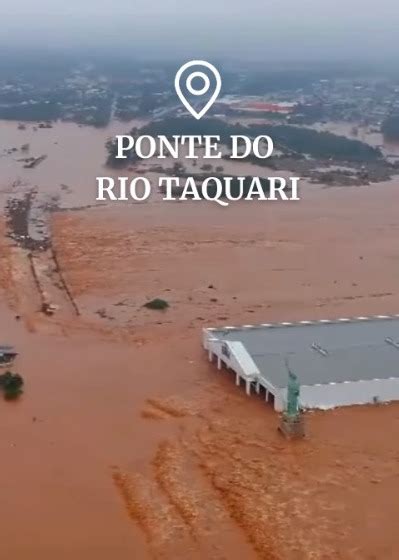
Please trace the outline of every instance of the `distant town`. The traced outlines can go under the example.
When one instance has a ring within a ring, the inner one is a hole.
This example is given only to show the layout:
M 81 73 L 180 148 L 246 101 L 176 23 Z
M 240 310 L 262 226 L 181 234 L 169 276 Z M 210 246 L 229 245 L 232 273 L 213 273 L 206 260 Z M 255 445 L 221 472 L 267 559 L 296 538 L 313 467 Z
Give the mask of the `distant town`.
M 330 186 L 358 186 L 386 181 L 399 173 L 399 152 L 390 148 L 399 138 L 399 82 L 396 76 L 371 68 L 354 68 L 342 66 L 322 67 L 312 66 L 299 69 L 280 67 L 265 70 L 262 65 L 222 64 L 220 70 L 223 76 L 223 89 L 218 100 L 201 123 L 195 123 L 177 98 L 173 85 L 178 63 L 140 63 L 132 60 L 105 58 L 82 62 L 66 57 L 56 61 L 52 56 L 42 64 L 41 71 L 30 72 L 30 60 L 25 58 L 0 63 L 0 119 L 18 121 L 20 130 L 32 125 L 35 130 L 52 127 L 56 121 L 76 123 L 80 126 L 103 128 L 116 121 L 126 122 L 126 133 L 130 132 L 128 123 L 142 121 L 141 134 L 243 134 L 271 134 L 276 145 L 275 155 L 264 164 L 268 168 L 294 171 L 314 183 Z M 7 150 L 21 151 L 23 165 L 34 167 L 42 162 L 45 154 L 27 157 L 22 147 L 14 146 Z M 116 166 L 111 142 L 108 146 L 108 165 Z
M 61 120 L 96 126 L 106 126 L 113 118 L 128 121 L 139 116 L 156 117 L 182 114 L 181 104 L 177 103 L 172 78 L 180 63 L 140 63 L 120 59 L 82 62 L 67 58 L 56 62 L 52 59 L 44 63 L 41 72 L 31 73 L 29 59 L 10 61 L 5 65 L 0 59 L 0 118 L 25 121 L 48 121 Z M 240 115 L 265 117 L 293 124 L 311 124 L 317 122 L 339 121 L 370 127 L 379 131 L 387 119 L 399 114 L 399 83 L 397 77 L 370 68 L 354 71 L 343 67 L 294 69 L 277 67 L 272 70 L 264 69 L 263 65 L 243 67 L 226 64 L 221 69 L 223 76 L 223 86 L 222 95 L 213 109 L 213 115 L 230 116 Z

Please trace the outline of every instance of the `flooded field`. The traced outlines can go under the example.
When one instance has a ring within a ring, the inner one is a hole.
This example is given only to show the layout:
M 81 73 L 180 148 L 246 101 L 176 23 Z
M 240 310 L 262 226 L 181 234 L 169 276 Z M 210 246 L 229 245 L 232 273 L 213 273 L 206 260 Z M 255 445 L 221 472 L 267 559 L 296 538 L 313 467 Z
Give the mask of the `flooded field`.
M 97 130 L 64 124 L 35 132 L 18 130 L 16 123 L 0 123 L 1 149 L 30 143 L 33 156 L 49 155 L 38 167 L 27 170 L 10 157 L 0 158 L 1 179 L 0 190 L 5 209 L 0 218 L 0 342 L 14 344 L 19 352 L 15 370 L 25 377 L 25 393 L 19 403 L 0 402 L 0 448 L 4 485 L 1 503 L 1 552 L 13 560 L 52 559 L 101 560 L 117 559 L 312 560 L 397 560 L 399 547 L 396 525 L 398 465 L 399 405 L 356 407 L 307 415 L 307 441 L 291 444 L 277 434 L 278 417 L 262 400 L 245 397 L 228 374 L 218 375 L 201 348 L 201 327 L 209 326 L 399 312 L 398 181 L 365 188 L 307 189 L 300 203 L 267 205 L 240 202 L 227 209 L 206 202 L 121 204 L 46 213 L 47 230 L 39 234 L 49 242 L 30 256 L 37 229 L 21 239 L 21 211 L 10 225 L 10 213 L 5 207 L 11 193 L 22 189 L 22 201 L 33 188 L 40 205 L 56 194 L 58 208 L 93 206 L 93 178 L 103 171 L 105 139 L 117 129 Z M 150 311 L 142 305 L 157 296 L 171 304 L 167 311 Z M 42 313 L 46 300 L 57 305 L 55 314 Z
M 73 123 L 56 122 L 49 128 L 38 128 L 35 123 L 27 123 L 22 131 L 15 122 L 0 121 L 0 171 L 1 175 L 0 200 L 15 181 L 31 187 L 40 186 L 40 194 L 61 197 L 63 206 L 80 206 L 93 204 L 96 194 L 96 177 L 104 174 L 106 157 L 105 142 L 117 134 L 125 134 L 134 126 L 140 126 L 144 121 L 133 121 L 129 123 L 116 122 L 104 129 L 80 126 Z M 26 169 L 20 160 L 27 157 L 39 157 L 43 155 L 48 157 L 33 169 Z M 18 151 L 6 155 L 3 150 L 10 150 L 14 148 Z M 27 146 L 24 152 L 20 147 Z

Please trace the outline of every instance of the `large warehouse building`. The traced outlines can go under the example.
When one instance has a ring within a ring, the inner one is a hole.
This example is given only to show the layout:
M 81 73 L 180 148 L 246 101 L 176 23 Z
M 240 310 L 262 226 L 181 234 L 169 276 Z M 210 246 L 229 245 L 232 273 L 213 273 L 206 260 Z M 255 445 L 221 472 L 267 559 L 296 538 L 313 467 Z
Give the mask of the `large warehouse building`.
M 257 393 L 262 393 L 267 401 L 272 402 L 275 409 L 280 411 L 285 408 L 287 392 L 288 370 L 296 374 L 301 385 L 300 402 L 303 408 L 318 408 L 325 409 L 348 405 L 384 402 L 399 400 L 399 315 L 370 317 L 342 318 L 337 320 L 303 321 L 299 323 L 289 323 L 254 325 L 247 325 L 240 327 L 208 328 L 203 330 L 203 343 L 211 361 L 216 360 L 219 370 L 224 366 L 235 372 L 237 386 L 243 379 L 248 395 L 253 388 Z

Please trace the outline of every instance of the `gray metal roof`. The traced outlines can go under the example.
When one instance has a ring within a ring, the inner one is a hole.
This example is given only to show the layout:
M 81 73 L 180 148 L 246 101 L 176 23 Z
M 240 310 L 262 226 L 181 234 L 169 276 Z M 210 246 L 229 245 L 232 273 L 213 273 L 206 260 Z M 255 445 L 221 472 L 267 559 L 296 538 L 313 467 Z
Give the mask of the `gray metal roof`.
M 399 377 L 399 317 L 387 319 L 353 320 L 346 322 L 316 322 L 309 324 L 274 325 L 262 327 L 211 330 L 212 337 L 222 340 L 242 342 L 259 369 L 263 377 L 279 389 L 287 386 L 287 371 L 284 361 L 286 357 L 290 367 L 303 385 L 323 384 Z
M 18 354 L 13 346 L 5 345 L 0 345 L 0 353 L 6 354 L 4 353 Z

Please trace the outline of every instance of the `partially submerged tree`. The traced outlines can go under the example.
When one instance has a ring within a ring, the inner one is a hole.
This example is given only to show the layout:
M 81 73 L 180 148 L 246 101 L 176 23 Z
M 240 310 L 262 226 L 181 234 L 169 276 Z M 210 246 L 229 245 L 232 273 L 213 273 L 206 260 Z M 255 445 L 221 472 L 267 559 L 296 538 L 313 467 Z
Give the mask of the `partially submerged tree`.
M 144 307 L 155 310 L 164 310 L 168 308 L 169 307 L 169 303 L 165 300 L 158 298 L 156 298 L 144 304 Z
M 0 375 L 0 389 L 3 391 L 5 400 L 14 400 L 18 398 L 22 394 L 24 381 L 22 377 L 18 374 L 15 374 L 9 371 L 8 371 Z

